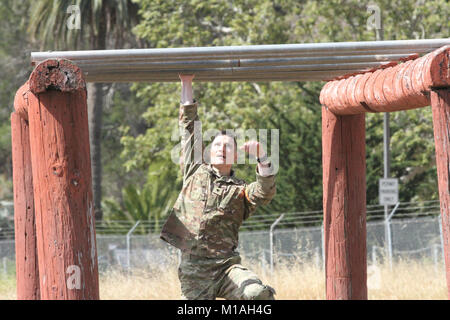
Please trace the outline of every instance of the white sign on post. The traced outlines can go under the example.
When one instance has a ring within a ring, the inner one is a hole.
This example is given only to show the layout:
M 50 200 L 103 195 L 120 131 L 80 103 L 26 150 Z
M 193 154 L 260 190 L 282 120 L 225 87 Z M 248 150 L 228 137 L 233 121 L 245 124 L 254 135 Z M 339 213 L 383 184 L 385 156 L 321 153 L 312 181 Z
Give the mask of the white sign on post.
M 380 205 L 395 205 L 398 201 L 398 179 L 396 178 L 381 178 L 383 179 L 379 179 L 379 201 Z

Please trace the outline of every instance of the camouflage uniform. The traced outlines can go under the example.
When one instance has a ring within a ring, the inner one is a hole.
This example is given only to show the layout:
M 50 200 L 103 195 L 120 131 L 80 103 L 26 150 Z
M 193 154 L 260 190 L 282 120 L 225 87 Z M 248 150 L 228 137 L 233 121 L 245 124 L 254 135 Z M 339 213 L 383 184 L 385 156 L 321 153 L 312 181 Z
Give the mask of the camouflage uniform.
M 228 299 L 272 299 L 274 290 L 262 284 L 255 274 L 240 264 L 240 257 L 236 249 L 238 245 L 238 231 L 244 220 L 254 213 L 258 205 L 268 204 L 275 194 L 275 175 L 261 176 L 256 169 L 256 182 L 249 184 L 235 177 L 234 172 L 227 176 L 221 176 L 213 166 L 204 163 L 202 159 L 193 159 L 194 149 L 201 156 L 203 149 L 201 132 L 194 134 L 194 121 L 198 121 L 197 104 L 180 105 L 179 123 L 182 136 L 181 142 L 182 152 L 183 187 L 169 216 L 162 229 L 161 239 L 182 250 L 182 257 L 178 271 L 182 292 L 182 299 L 214 299 L 219 296 Z

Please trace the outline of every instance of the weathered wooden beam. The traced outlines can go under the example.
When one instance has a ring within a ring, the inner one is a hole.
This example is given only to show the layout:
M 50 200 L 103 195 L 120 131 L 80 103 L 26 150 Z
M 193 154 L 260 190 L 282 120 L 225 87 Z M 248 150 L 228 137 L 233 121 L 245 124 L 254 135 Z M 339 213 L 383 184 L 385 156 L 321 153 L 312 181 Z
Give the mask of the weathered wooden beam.
M 30 89 L 28 96 L 28 116 L 36 218 L 36 227 L 40 282 L 41 299 L 99 299 L 97 254 L 93 208 L 89 138 L 85 82 L 79 69 L 69 61 L 57 59 L 44 61 L 35 68 L 28 81 Z
M 448 292 L 448 297 L 450 300 L 450 211 L 450 145 L 450 88 L 443 88 L 441 89 L 435 89 L 431 91 L 431 102 L 433 117 L 433 121 L 435 145 L 436 159 L 440 205 L 442 224 L 442 231 L 444 250 L 446 275 Z
M 35 217 L 32 172 L 28 122 L 16 111 L 11 114 L 12 159 L 13 165 L 14 212 L 15 236 L 16 268 L 16 288 L 18 300 L 40 300 L 38 260 L 36 240 Z M 26 110 L 27 100 L 28 85 L 26 84 L 19 89 L 15 99 L 14 105 L 16 110 Z
M 365 114 L 342 116 L 336 115 L 322 106 L 322 133 L 323 189 L 324 231 L 326 262 L 326 299 L 367 299 L 366 215 L 365 140 Z
M 338 115 L 346 115 L 370 112 L 387 112 L 412 109 L 429 105 L 429 88 L 450 86 L 450 67 L 449 62 L 450 46 L 447 45 L 424 56 L 401 64 L 384 69 L 379 69 L 373 72 L 351 76 L 345 79 L 328 82 L 323 88 L 320 95 L 321 104 L 327 106 L 329 110 Z

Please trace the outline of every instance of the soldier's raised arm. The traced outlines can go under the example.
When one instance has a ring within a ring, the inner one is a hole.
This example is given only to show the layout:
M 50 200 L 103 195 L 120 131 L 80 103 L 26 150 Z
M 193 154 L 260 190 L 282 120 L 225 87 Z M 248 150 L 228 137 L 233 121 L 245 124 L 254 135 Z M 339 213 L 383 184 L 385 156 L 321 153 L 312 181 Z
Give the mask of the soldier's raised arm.
M 197 112 L 197 103 L 193 97 L 192 82 L 194 75 L 179 75 L 181 82 L 181 92 L 179 112 L 179 127 L 181 138 L 181 157 L 180 165 L 183 176 L 183 184 L 188 179 L 203 162 L 203 153 L 201 127 Z
M 258 206 L 269 204 L 276 193 L 275 175 L 273 171 L 273 167 L 262 147 L 257 141 L 249 141 L 241 147 L 244 151 L 258 158 L 258 164 L 256 168 L 256 181 L 245 186 L 244 190 L 245 196 L 245 209 L 244 220 L 251 216 L 255 211 Z

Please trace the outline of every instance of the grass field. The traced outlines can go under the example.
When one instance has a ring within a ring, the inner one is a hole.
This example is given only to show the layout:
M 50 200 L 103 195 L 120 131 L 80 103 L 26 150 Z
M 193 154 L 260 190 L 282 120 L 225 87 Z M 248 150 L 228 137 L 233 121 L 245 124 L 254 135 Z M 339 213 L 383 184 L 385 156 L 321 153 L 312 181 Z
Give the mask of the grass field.
M 368 289 L 369 299 L 382 300 L 402 300 L 417 299 L 421 300 L 430 299 L 434 300 L 441 299 L 447 299 L 447 291 L 444 270 L 442 265 L 436 270 L 433 264 L 424 262 L 420 263 L 403 261 L 394 264 L 392 272 L 388 266 L 382 266 L 377 267 L 369 266 L 368 273 Z M 157 271 L 152 273 L 136 270 L 130 277 L 118 271 L 112 271 L 100 276 L 100 299 L 179 299 L 180 291 L 176 265 L 162 273 Z M 291 266 L 283 265 L 277 267 L 273 275 L 264 272 L 257 267 L 251 269 L 259 275 L 263 281 L 276 289 L 277 293 L 276 299 L 310 300 L 325 299 L 325 282 L 323 270 L 312 265 L 296 264 Z M 0 299 L 16 299 L 15 284 L 14 276 L 0 278 Z

